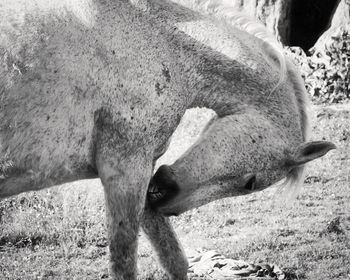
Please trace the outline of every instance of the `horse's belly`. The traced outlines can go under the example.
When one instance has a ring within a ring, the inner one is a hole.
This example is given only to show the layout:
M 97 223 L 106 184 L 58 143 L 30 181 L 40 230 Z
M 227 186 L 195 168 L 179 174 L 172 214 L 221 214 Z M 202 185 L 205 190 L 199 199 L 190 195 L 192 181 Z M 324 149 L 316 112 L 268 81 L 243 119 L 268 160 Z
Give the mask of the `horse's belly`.
M 65 106 L 50 106 L 46 107 L 36 106 L 28 101 L 28 105 L 19 106 L 8 104 L 6 105 L 12 108 L 5 110 L 8 114 L 2 117 L 2 121 L 0 129 L 0 160 L 10 162 L 17 169 L 25 171 L 31 170 L 37 173 L 42 173 L 46 177 L 52 177 L 53 174 L 63 172 L 59 170 L 66 170 L 67 175 L 83 171 L 91 162 L 90 152 L 93 123 L 93 119 L 88 117 L 83 110 L 80 112 L 79 108 L 69 108 Z

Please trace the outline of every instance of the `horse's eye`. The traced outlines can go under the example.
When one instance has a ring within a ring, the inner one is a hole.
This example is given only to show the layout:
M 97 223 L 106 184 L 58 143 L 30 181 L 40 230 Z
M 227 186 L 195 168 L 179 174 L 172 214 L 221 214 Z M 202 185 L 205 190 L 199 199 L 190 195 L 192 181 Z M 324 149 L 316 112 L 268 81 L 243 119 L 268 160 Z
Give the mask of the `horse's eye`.
M 256 188 L 256 175 L 252 176 L 246 184 L 244 188 L 252 191 L 253 190 Z

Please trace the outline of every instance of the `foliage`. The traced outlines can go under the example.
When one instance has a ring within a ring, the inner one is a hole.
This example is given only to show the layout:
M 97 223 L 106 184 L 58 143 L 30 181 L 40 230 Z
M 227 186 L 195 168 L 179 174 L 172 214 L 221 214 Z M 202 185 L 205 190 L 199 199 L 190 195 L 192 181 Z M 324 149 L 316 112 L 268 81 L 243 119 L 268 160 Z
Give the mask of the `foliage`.
M 331 37 L 329 41 L 324 45 L 323 49 L 311 49 L 310 52 L 311 56 L 307 56 L 300 48 L 296 47 L 286 48 L 286 52 L 288 56 L 292 57 L 295 63 L 301 67 L 302 76 L 304 77 L 306 87 L 311 96 L 314 101 L 324 103 L 339 103 L 344 101 L 350 99 L 350 73 L 348 70 L 350 67 L 350 35 L 348 31 L 341 31 L 338 35 Z
M 4 179 L 8 172 L 12 167 L 13 169 L 13 162 L 9 159 L 7 158 L 7 154 L 5 157 L 1 158 L 0 159 L 0 179 Z

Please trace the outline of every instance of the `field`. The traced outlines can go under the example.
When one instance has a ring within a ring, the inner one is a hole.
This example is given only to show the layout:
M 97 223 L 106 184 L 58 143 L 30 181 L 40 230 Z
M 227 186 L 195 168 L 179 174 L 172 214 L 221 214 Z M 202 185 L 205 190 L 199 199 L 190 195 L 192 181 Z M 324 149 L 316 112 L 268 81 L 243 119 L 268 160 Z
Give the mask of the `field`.
M 307 174 L 303 188 L 294 203 L 286 203 L 279 194 L 277 185 L 264 191 L 247 196 L 226 199 L 214 202 L 172 219 L 175 229 L 186 250 L 214 250 L 232 259 L 240 259 L 257 264 L 263 262 L 277 265 L 286 273 L 286 279 L 300 279 L 321 280 L 336 279 L 341 280 L 350 279 L 350 104 L 329 106 L 319 105 L 313 107 L 313 140 L 330 140 L 337 145 L 337 149 L 308 165 Z M 0 279 L 108 279 L 108 251 L 105 226 L 105 218 L 102 188 L 98 180 L 92 180 L 63 185 L 39 192 L 26 193 L 0 202 Z M 173 161 L 194 141 L 204 124 L 211 117 L 211 112 L 196 109 L 190 111 L 175 133 L 170 149 L 161 160 L 162 163 Z M 151 280 L 167 279 L 159 267 L 149 244 L 141 231 L 139 250 L 139 279 Z

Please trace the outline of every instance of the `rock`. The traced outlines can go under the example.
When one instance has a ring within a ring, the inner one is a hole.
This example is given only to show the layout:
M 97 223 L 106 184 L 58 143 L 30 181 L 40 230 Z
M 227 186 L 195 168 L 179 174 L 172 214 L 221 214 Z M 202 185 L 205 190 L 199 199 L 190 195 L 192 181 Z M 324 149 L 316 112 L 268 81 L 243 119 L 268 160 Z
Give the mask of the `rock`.
M 230 225 L 234 225 L 236 221 L 237 220 L 233 219 L 230 218 L 226 220 L 225 225 L 225 226 Z
M 340 216 L 337 216 L 329 222 L 328 223 L 326 229 L 320 234 L 322 235 L 331 233 L 342 234 L 344 233 L 343 230 L 340 225 Z
M 341 0 L 332 18 L 331 24 L 328 30 L 322 34 L 323 35 L 319 38 L 313 48 L 319 51 L 324 49 L 332 43 L 333 39 L 331 38 L 335 36 L 336 35 L 340 36 L 341 30 L 345 30 L 350 31 L 350 2 L 346 0 Z
M 237 1 L 233 0 L 234 8 L 239 11 L 243 11 L 249 15 L 261 21 L 281 42 L 285 44 L 288 42 L 289 32 L 290 18 L 289 13 L 292 1 L 293 0 L 249 0 Z

